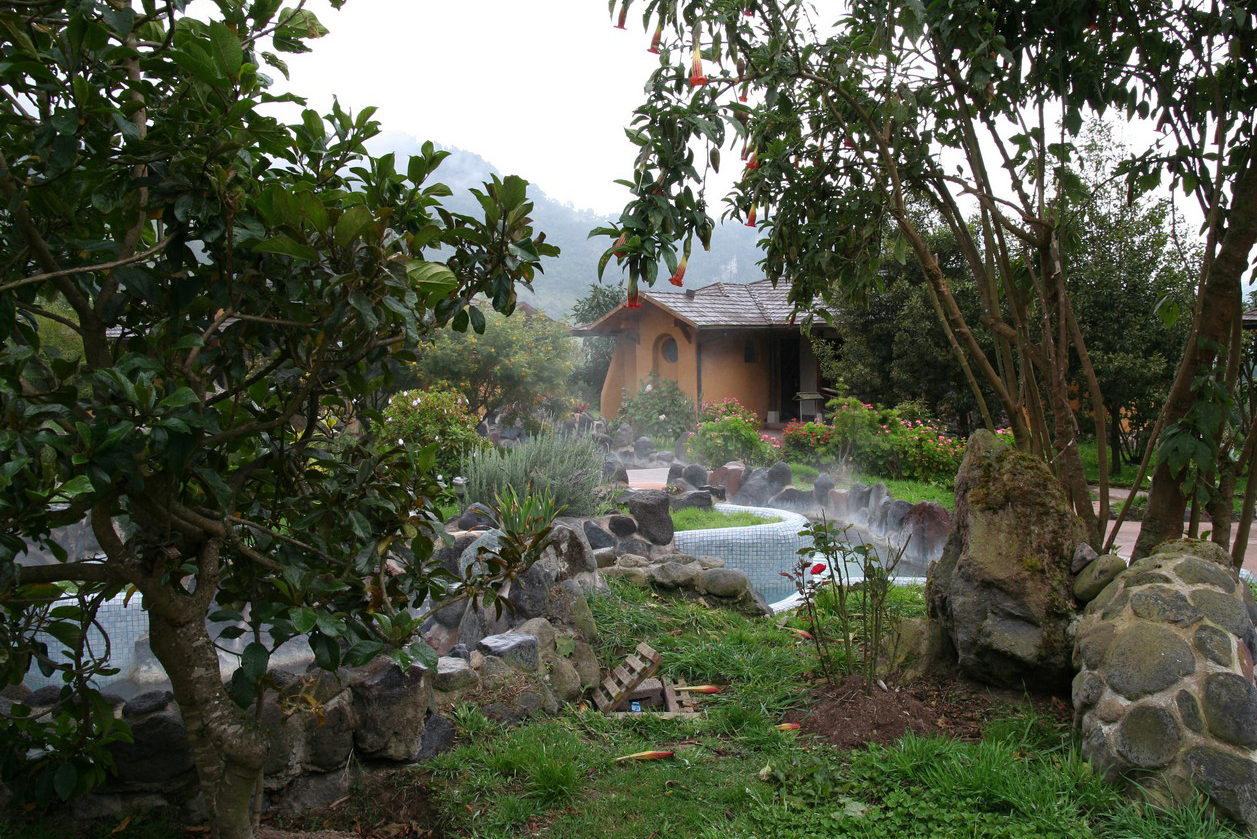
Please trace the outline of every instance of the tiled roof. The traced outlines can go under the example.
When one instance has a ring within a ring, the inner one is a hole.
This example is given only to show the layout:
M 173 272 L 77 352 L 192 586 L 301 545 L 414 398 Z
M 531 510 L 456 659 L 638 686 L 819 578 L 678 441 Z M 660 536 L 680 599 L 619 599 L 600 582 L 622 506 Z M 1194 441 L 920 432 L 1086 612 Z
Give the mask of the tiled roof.
M 654 291 L 646 293 L 645 297 L 658 303 L 699 328 L 716 327 L 755 327 L 786 326 L 790 324 L 793 305 L 788 301 L 789 285 L 784 283 L 774 287 L 768 279 L 748 284 L 717 283 L 693 290 L 692 294 L 682 291 Z
M 698 329 L 719 328 L 763 328 L 792 326 L 793 305 L 788 301 L 789 284 L 784 282 L 775 287 L 768 279 L 746 284 L 718 283 L 687 291 L 657 291 L 643 292 L 640 297 L 663 308 Z M 623 325 L 623 318 L 632 316 L 622 307 L 586 326 L 574 330 L 574 334 L 593 334 Z

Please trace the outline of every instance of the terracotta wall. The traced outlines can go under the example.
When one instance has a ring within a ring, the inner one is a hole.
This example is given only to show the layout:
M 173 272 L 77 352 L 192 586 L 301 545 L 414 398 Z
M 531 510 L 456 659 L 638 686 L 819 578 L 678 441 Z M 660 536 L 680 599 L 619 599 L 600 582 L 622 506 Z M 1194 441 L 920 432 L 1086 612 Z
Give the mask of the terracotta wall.
M 733 397 L 756 413 L 763 422 L 770 407 L 770 383 L 772 379 L 769 364 L 769 351 L 766 333 L 750 332 L 728 332 L 722 333 L 703 333 L 702 340 L 703 373 L 702 378 L 703 401 L 711 402 Z M 748 342 L 752 345 L 754 361 L 747 362 L 746 346 Z
M 635 394 L 643 381 L 653 372 L 657 372 L 660 378 L 674 380 L 691 399 L 697 398 L 697 367 L 694 329 L 687 330 L 676 324 L 672 315 L 647 302 L 640 312 L 637 329 L 620 333 L 610 369 L 601 394 L 601 410 L 604 416 L 613 417 L 620 411 L 623 391 Z M 669 361 L 663 352 L 666 341 L 669 337 L 676 343 L 676 361 Z
M 690 398 L 699 401 L 698 351 L 696 341 L 701 343 L 702 372 L 701 379 L 701 401 L 717 401 L 733 397 L 752 410 L 764 421 L 769 410 L 774 408 L 771 389 L 774 378 L 770 368 L 771 356 L 768 331 L 708 331 L 700 333 L 682 328 L 670 314 L 647 302 L 640 313 L 637 329 L 619 333 L 617 345 L 601 395 L 601 409 L 604 416 L 613 417 L 620 411 L 624 390 L 634 395 L 652 371 L 676 382 Z M 808 350 L 800 362 L 806 369 L 801 377 L 815 387 L 815 359 Z M 676 341 L 677 357 L 676 362 L 669 362 L 661 351 L 666 338 Z

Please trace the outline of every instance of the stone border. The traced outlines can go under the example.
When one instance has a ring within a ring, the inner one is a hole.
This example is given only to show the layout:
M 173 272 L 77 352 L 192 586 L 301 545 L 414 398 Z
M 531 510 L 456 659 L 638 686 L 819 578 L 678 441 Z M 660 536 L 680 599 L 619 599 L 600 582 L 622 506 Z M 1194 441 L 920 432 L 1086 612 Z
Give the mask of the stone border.
M 748 577 L 753 588 L 761 592 L 769 583 L 778 587 L 784 582 L 778 573 L 790 570 L 796 561 L 798 549 L 808 546 L 809 541 L 798 532 L 809 523 L 805 516 L 786 510 L 718 503 L 712 506 L 716 511 L 725 513 L 744 512 L 763 518 L 780 518 L 781 521 L 749 526 L 682 531 L 674 533 L 674 547 L 677 552 L 697 556 L 716 556 L 725 560 L 727 567 L 743 571 Z M 773 611 L 779 611 L 776 604 L 772 604 Z

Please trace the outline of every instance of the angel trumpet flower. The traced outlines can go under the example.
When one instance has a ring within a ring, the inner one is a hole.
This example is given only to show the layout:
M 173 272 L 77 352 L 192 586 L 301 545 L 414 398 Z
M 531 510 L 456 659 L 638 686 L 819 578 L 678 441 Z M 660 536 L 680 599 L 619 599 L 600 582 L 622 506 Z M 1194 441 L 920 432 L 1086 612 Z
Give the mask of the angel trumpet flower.
M 688 257 L 684 255 L 678 265 L 676 272 L 669 278 L 669 282 L 674 285 L 679 287 L 683 285 L 683 280 L 686 270 Z
M 692 68 L 690 79 L 691 88 L 707 84 L 708 79 L 703 73 L 701 45 L 696 40 L 693 51 Z
M 745 225 L 749 227 L 756 227 L 757 211 L 757 207 L 753 204 L 750 209 Z
M 622 6 L 615 28 L 623 30 L 626 29 L 626 20 L 628 9 L 628 2 L 625 2 Z
M 660 54 L 659 45 L 660 45 L 663 33 L 663 25 L 662 20 L 657 26 L 653 36 L 651 44 L 648 52 L 652 54 Z
M 615 762 L 622 762 L 632 760 L 656 760 L 670 758 L 674 756 L 674 751 L 649 750 L 615 758 Z

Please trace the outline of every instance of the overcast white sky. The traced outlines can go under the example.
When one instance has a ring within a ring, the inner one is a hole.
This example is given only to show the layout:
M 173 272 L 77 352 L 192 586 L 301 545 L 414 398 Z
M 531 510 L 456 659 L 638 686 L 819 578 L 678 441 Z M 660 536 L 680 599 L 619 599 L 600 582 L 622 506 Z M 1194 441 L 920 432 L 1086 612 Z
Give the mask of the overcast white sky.
M 291 90 L 309 98 L 312 106 L 324 111 L 334 95 L 354 111 L 373 104 L 384 129 L 476 152 L 504 172 L 524 176 L 554 198 L 607 213 L 619 213 L 630 194 L 612 181 L 631 174 L 635 152 L 623 133 L 658 57 L 647 53 L 650 35 L 641 31 L 640 15 L 623 30 L 616 29 L 602 0 L 351 0 L 338 12 L 321 0 L 307 3 L 331 33 L 311 43 L 313 53 L 286 57 L 292 73 Z

